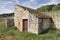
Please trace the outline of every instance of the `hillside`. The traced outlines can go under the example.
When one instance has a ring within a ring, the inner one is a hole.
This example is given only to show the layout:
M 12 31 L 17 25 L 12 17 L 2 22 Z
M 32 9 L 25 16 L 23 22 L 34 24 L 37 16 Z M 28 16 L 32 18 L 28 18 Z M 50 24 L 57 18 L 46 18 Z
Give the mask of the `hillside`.
M 13 17 L 14 15 L 14 13 L 3 13 L 5 14 L 0 14 L 0 18 L 3 17 Z
M 60 3 L 56 5 L 55 4 L 43 6 L 36 9 L 39 11 L 44 12 L 54 11 L 56 11 L 60 10 Z

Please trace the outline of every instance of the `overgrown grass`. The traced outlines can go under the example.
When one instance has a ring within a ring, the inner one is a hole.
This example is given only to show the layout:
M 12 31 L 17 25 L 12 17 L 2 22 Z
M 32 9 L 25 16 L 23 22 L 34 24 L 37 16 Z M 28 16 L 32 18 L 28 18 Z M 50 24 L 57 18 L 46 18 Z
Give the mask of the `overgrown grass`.
M 13 40 L 60 40 L 60 30 L 54 29 L 49 29 L 47 33 L 42 34 L 38 35 L 26 32 L 20 32 L 20 31 L 15 28 L 17 27 L 13 27 L 5 29 L 4 26 L 4 22 L 0 22 L 0 40 L 4 40 L 8 39 Z
M 55 11 L 45 12 L 47 14 L 51 14 L 60 13 L 60 9 L 59 11 Z

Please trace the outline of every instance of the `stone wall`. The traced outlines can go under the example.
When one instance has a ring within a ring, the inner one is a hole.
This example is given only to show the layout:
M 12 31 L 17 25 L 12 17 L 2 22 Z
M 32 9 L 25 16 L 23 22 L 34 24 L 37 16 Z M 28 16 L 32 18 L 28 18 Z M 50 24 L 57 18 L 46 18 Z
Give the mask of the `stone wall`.
M 8 28 L 14 26 L 14 19 L 8 19 L 6 18 L 5 20 L 6 24 L 6 28 Z
M 34 14 L 30 13 L 29 16 L 29 31 L 33 33 L 38 34 L 38 19 Z
M 48 29 L 51 25 L 51 19 L 49 18 L 39 18 L 38 22 L 39 20 L 38 25 L 39 25 L 38 28 L 38 32 L 40 33 Z
M 19 6 L 15 6 L 15 11 L 14 18 L 15 26 L 21 31 L 23 31 L 23 23 L 22 25 L 23 19 L 28 19 L 29 20 L 28 16 L 29 18 L 29 14 L 28 10 L 26 10 Z
M 55 28 L 60 29 L 60 13 L 55 13 L 53 14 L 48 14 L 52 19 L 53 21 L 55 26 L 52 27 Z

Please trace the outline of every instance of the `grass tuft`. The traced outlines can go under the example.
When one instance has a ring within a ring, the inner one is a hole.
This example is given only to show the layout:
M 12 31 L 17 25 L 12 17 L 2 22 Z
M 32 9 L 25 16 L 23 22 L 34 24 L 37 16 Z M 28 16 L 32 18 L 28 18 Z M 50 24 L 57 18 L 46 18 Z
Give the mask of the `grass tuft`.
M 60 30 L 54 29 L 51 28 L 47 30 L 49 32 L 42 34 L 38 35 L 26 32 L 23 32 L 17 31 L 17 28 L 13 26 L 13 27 L 5 29 L 4 26 L 3 27 L 4 23 L 5 22 L 1 23 L 3 22 L 0 22 L 1 26 L 0 24 L 0 40 L 5 40 L 7 36 L 7 40 L 9 37 L 9 39 L 14 40 L 60 40 Z M 3 25 L 2 25 L 2 24 L 3 24 Z

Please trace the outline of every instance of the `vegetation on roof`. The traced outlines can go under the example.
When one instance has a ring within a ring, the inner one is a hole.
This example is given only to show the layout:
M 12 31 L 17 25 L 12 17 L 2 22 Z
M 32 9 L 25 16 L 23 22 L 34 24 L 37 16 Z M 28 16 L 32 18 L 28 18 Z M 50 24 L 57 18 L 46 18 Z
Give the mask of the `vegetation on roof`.
M 57 11 L 56 11 L 44 12 L 46 14 L 53 14 L 60 13 L 60 10 L 59 10 Z

